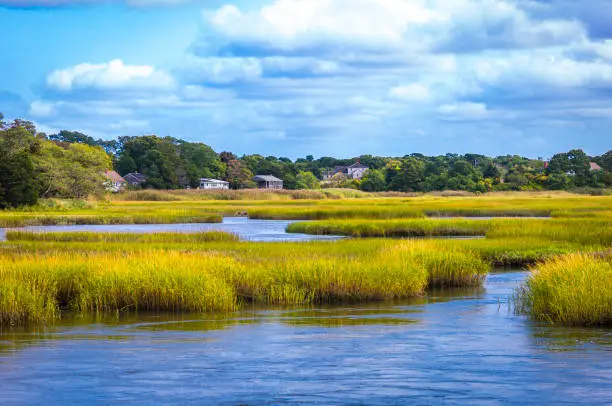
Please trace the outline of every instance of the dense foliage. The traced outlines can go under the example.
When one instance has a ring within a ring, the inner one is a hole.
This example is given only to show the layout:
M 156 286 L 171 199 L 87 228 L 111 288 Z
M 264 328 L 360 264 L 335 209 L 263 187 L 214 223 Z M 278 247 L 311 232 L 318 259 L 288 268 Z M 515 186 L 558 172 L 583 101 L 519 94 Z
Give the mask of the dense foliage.
M 58 140 L 54 141 L 43 134 L 37 132 L 35 126 L 28 121 L 16 120 L 11 123 L 5 123 L 0 113 L 0 208 L 16 207 L 35 204 L 40 197 L 81 198 L 104 192 L 104 172 L 111 167 L 111 160 L 105 151 L 99 146 L 95 146 L 84 143 L 71 143 Z
M 554 155 L 549 162 L 512 155 L 493 157 L 475 154 L 452 154 L 430 157 L 415 153 L 399 157 L 378 157 L 366 155 L 351 159 L 324 157 L 317 159 L 310 155 L 295 161 L 285 157 L 250 155 L 238 157 L 230 152 L 217 153 L 210 147 L 202 143 L 193 143 L 170 137 L 159 137 L 154 135 L 121 137 L 112 141 L 97 139 L 82 133 L 64 130 L 48 136 L 38 132 L 31 122 L 18 119 L 6 124 L 0 113 L 0 207 L 11 207 L 33 204 L 41 197 L 66 197 L 81 198 L 104 191 L 104 171 L 112 167 L 122 175 L 136 172 L 146 175 L 146 182 L 140 187 L 156 189 L 174 189 L 197 188 L 202 177 L 228 180 L 232 189 L 255 188 L 252 178 L 255 174 L 272 175 L 282 179 L 286 189 L 351 188 L 371 192 L 391 191 L 410 192 L 424 192 L 454 190 L 482 193 L 501 190 L 565 190 L 579 188 L 590 190 L 612 186 L 612 150 L 600 156 L 590 157 L 578 149 Z M 353 179 L 340 173 L 330 178 L 323 177 L 326 172 L 337 167 L 353 165 L 357 161 L 369 168 L 362 179 Z M 597 164 L 602 170 L 593 170 L 592 163 Z

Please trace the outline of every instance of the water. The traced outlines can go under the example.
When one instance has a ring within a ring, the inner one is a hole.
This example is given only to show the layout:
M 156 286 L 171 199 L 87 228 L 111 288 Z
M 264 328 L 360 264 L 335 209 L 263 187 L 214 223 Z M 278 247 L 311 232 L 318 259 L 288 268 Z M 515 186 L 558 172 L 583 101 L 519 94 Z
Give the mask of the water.
M 225 217 L 222 223 L 213 224 L 209 223 L 199 224 L 156 224 L 136 225 L 132 224 L 120 225 L 81 225 L 59 226 L 34 226 L 22 228 L 23 230 L 47 232 L 96 232 L 119 233 L 148 233 L 171 232 L 193 233 L 213 230 L 218 231 L 224 231 L 236 234 L 243 240 L 250 241 L 271 242 L 280 241 L 336 240 L 343 237 L 331 236 L 316 236 L 312 235 L 287 233 L 285 228 L 295 221 L 271 220 L 255 220 L 242 217 Z M 0 228 L 0 241 L 5 239 L 5 232 Z
M 140 404 L 281 404 L 292 403 L 325 404 L 612 404 L 612 330 L 551 327 L 534 323 L 513 314 L 508 308 L 508 297 L 525 272 L 490 274 L 484 288 L 434 292 L 427 297 L 410 301 L 365 305 L 278 309 L 251 309 L 230 315 L 204 316 L 133 315 L 118 319 L 65 321 L 62 325 L 39 330 L 25 330 L 0 333 L 0 393 L 3 404 L 115 404 L 125 402 Z

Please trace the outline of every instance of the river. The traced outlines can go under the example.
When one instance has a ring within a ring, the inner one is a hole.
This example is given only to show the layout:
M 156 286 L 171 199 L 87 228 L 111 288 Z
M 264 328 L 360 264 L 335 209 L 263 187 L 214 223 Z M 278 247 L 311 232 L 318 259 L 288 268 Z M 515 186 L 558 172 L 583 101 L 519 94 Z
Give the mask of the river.
M 526 276 L 526 272 L 499 272 L 489 276 L 483 288 L 431 292 L 427 297 L 408 301 L 362 305 L 295 308 L 249 309 L 229 315 L 135 315 L 99 320 L 67 320 L 53 327 L 6 331 L 0 334 L 0 390 L 3 404 L 160 404 L 280 404 L 295 403 L 318 404 L 556 404 L 612 404 L 612 331 L 608 329 L 565 328 L 542 325 L 513 314 L 508 303 L 512 291 Z
M 343 237 L 331 236 L 321 236 L 287 233 L 285 227 L 296 221 L 273 220 L 256 220 L 243 217 L 225 217 L 222 223 L 200 223 L 178 224 L 129 224 L 107 225 L 69 225 L 47 226 L 33 226 L 21 228 L 19 230 L 47 232 L 89 232 L 112 233 L 154 233 L 167 232 L 192 233 L 210 231 L 224 231 L 236 234 L 244 241 L 262 242 L 291 241 L 336 240 Z M 0 229 L 0 241 L 5 240 L 5 229 Z

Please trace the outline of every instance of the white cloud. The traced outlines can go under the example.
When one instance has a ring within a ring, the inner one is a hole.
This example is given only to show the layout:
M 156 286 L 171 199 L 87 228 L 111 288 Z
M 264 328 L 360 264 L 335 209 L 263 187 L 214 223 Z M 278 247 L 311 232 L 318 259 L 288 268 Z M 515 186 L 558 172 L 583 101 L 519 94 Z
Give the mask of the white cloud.
M 445 119 L 462 120 L 478 120 L 486 118 L 488 114 L 487 106 L 482 103 L 462 102 L 451 104 L 440 105 L 437 110 Z
M 52 116 L 56 114 L 55 104 L 44 101 L 35 101 L 30 104 L 29 114 L 35 117 L 43 118 Z
M 206 18 L 217 36 L 223 40 L 221 46 L 228 44 L 244 44 L 272 54 L 287 54 L 298 51 L 307 52 L 350 53 L 357 50 L 375 53 L 412 50 L 443 49 L 524 48 L 568 43 L 587 36 L 582 24 L 574 20 L 554 19 L 539 21 L 532 18 L 514 2 L 505 0 L 276 0 L 253 11 L 244 11 L 233 5 L 227 5 L 212 13 L 206 13 Z
M 235 6 L 228 4 L 209 16 L 209 21 L 218 34 L 230 41 L 244 41 L 250 43 L 259 43 L 281 50 L 305 49 L 333 44 L 348 44 L 354 47 L 376 50 L 402 47 L 405 43 L 405 36 L 412 26 L 419 26 L 444 18 L 438 13 L 422 6 L 419 1 L 391 0 L 277 0 L 253 12 L 243 12 Z
M 568 57 L 557 51 L 547 49 L 536 52 L 528 52 L 508 53 L 502 56 L 488 57 L 481 57 L 474 63 L 474 70 L 477 80 L 487 85 L 537 84 L 561 87 L 573 87 L 607 85 L 612 84 L 612 64 L 601 60 L 590 61 L 576 60 Z
M 114 90 L 135 89 L 171 89 L 175 83 L 173 78 L 166 72 L 160 71 L 151 66 L 145 65 L 126 65 L 119 58 L 106 63 L 98 64 L 84 63 L 65 69 L 54 71 L 47 76 L 47 85 L 53 89 L 66 92 L 74 90 L 85 89 Z
M 545 134 L 552 120 L 609 120 L 609 90 L 612 85 L 612 42 L 589 40 L 582 23 L 571 18 L 537 18 L 529 1 L 495 0 L 261 0 L 247 6 L 229 5 L 205 12 L 206 25 L 184 58 L 168 74 L 151 66 L 129 66 L 118 60 L 103 64 L 83 64 L 50 73 L 47 83 L 52 91 L 30 106 L 32 112 L 48 118 L 48 124 L 54 125 L 67 116 L 84 120 L 93 131 L 160 131 L 180 137 L 192 136 L 194 128 L 205 128 L 206 137 L 216 137 L 222 148 L 250 152 L 260 147 L 311 151 L 320 142 L 323 153 L 344 155 L 360 138 L 369 141 L 367 153 L 386 142 L 393 147 L 421 134 L 458 139 L 466 132 L 465 141 L 450 150 L 482 145 L 480 141 L 467 144 L 467 139 L 476 133 L 483 135 L 514 134 L 531 131 L 552 142 L 562 132 L 570 134 L 569 125 Z M 592 133 L 604 134 L 598 126 Z M 497 149 L 512 149 L 513 143 Z M 416 145 L 404 144 L 412 152 Z
M 189 81 L 197 83 L 222 84 L 227 84 L 235 82 L 249 81 L 261 77 L 263 70 L 261 61 L 256 58 L 236 58 L 214 57 L 207 57 L 205 58 L 190 58 L 182 69 Z
M 389 92 L 390 97 L 401 100 L 406 101 L 421 102 L 428 101 L 432 96 L 428 87 L 422 84 L 418 83 L 408 85 L 404 86 L 400 86 L 392 88 Z

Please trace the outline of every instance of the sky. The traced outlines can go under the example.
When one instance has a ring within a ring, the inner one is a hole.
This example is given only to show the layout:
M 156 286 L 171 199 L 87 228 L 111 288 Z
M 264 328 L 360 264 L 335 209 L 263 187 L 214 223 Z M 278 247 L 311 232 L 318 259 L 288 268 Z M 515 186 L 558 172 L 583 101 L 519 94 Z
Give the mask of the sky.
M 612 147 L 612 0 L 565 1 L 559 0 L 0 0 L 0 111 L 8 118 L 21 117 L 34 121 L 42 132 L 52 133 L 68 128 L 99 138 L 153 134 L 206 143 L 218 151 L 291 157 L 318 156 L 354 157 L 363 154 L 401 156 L 412 153 L 437 154 L 475 152 L 493 156 L 511 154 L 543 158 L 577 147 L 598 156 Z

